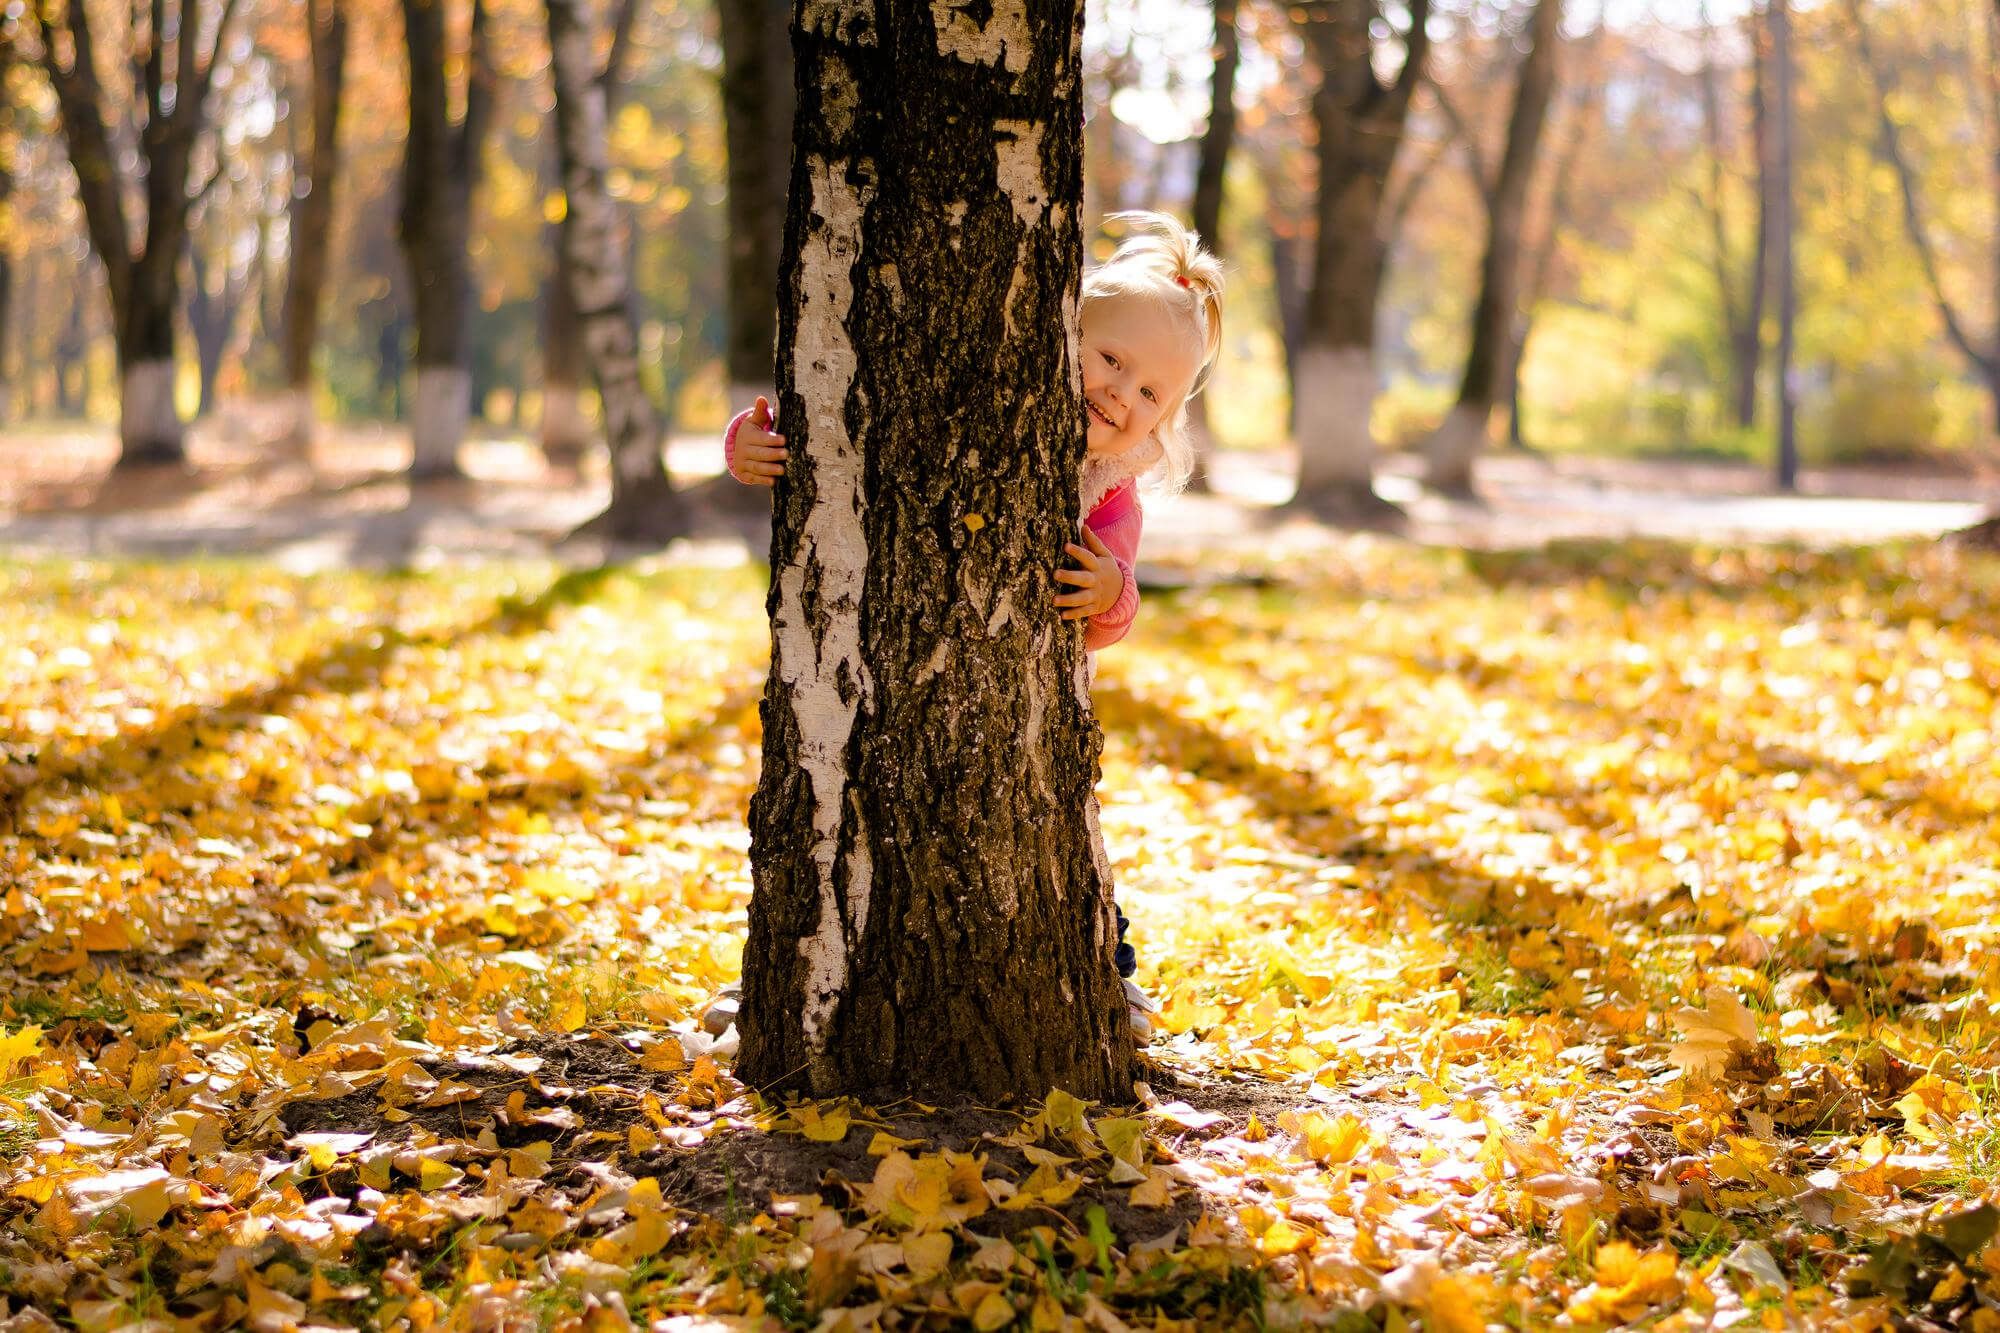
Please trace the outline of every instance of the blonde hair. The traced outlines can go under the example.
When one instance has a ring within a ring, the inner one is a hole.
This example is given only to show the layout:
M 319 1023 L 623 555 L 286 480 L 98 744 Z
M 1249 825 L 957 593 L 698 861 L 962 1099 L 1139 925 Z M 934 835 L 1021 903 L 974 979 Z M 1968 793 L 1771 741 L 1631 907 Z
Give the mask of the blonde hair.
M 1201 244 L 1200 237 L 1169 214 L 1149 211 L 1127 211 L 1109 215 L 1104 221 L 1131 229 L 1109 258 L 1083 275 L 1080 300 L 1084 303 L 1116 296 L 1143 295 L 1155 298 L 1166 312 L 1184 321 L 1202 351 L 1197 371 L 1188 390 L 1164 407 L 1153 433 L 1163 450 L 1164 489 L 1172 493 L 1184 486 L 1194 467 L 1193 444 L 1187 429 L 1187 402 L 1205 386 L 1220 349 L 1224 276 L 1221 261 Z

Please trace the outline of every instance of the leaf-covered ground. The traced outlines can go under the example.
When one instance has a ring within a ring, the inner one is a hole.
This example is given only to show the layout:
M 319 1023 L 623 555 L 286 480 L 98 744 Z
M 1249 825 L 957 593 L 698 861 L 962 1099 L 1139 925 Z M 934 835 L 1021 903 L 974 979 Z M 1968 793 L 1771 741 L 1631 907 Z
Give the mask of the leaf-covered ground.
M 0 564 L 0 1291 L 20 1326 L 533 1328 L 1068 1328 L 1880 1325 L 1896 1318 L 2000 1329 L 2000 599 L 2000 564 L 1936 549 L 1834 553 L 1620 545 L 1466 557 L 1359 539 L 1312 578 L 1151 596 L 1135 638 L 1101 658 L 1105 830 L 1163 1028 L 1137 1105 L 997 1108 L 771 1104 L 738 1085 L 696 1024 L 703 1001 L 738 969 L 765 629 L 758 571 L 660 568 L 569 574 L 527 567 L 298 579 L 259 565 Z

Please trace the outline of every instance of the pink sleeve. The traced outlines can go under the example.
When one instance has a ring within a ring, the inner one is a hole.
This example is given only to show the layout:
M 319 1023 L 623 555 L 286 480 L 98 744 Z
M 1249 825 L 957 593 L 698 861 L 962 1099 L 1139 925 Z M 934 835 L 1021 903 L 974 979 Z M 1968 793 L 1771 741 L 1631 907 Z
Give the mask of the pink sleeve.
M 737 414 L 729 423 L 725 430 L 723 438 L 725 469 L 733 472 L 733 447 L 737 432 L 743 423 L 751 417 L 755 409 L 752 407 Z
M 1135 496 L 1123 508 L 1102 503 L 1084 522 L 1097 535 L 1117 561 L 1124 577 L 1124 585 L 1116 601 L 1108 610 L 1090 618 L 1085 628 L 1085 647 L 1093 652 L 1124 638 L 1136 616 L 1139 598 L 1134 568 L 1144 516 Z M 1099 516 L 1114 508 L 1119 511 L 1101 522 Z

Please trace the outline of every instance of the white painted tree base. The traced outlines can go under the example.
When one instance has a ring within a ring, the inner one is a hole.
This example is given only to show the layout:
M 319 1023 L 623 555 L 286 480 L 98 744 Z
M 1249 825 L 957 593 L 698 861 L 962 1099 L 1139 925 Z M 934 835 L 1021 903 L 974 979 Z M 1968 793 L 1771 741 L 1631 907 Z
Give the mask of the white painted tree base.
M 1425 442 L 1426 484 L 1437 490 L 1454 494 L 1471 494 L 1474 462 L 1487 444 L 1489 412 L 1457 404 Z
M 412 477 L 448 477 L 464 475 L 456 456 L 464 439 L 470 415 L 470 371 L 460 367 L 420 366 L 417 370 L 411 424 L 413 448 Z
M 296 387 L 285 392 L 281 406 L 282 438 L 289 447 L 303 455 L 310 453 L 315 439 L 317 423 L 311 390 L 307 387 Z
M 1377 383 L 1369 348 L 1308 346 L 1299 351 L 1294 388 L 1294 433 L 1300 453 L 1299 493 L 1303 494 L 1368 487 L 1371 483 L 1376 450 L 1369 422 Z
M 120 434 L 122 463 L 185 461 L 184 427 L 178 416 L 174 398 L 175 367 L 171 359 L 135 361 L 125 368 L 121 383 Z
M 589 451 L 596 438 L 596 428 L 582 408 L 582 395 L 575 385 L 544 385 L 540 429 L 541 448 L 550 462 L 573 466 Z

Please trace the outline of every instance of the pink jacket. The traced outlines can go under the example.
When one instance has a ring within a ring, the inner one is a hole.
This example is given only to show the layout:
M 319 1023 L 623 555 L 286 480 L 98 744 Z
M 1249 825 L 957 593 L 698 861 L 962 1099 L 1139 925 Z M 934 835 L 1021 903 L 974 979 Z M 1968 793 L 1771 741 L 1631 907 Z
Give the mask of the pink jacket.
M 1084 525 L 1097 535 L 1115 559 L 1123 576 L 1123 586 L 1117 599 L 1109 609 L 1089 619 L 1085 627 L 1085 647 L 1092 652 L 1122 640 L 1137 615 L 1138 593 L 1134 567 L 1143 521 L 1136 480 L 1129 479 L 1113 487 L 1090 509 Z M 733 464 L 734 439 L 739 428 L 752 414 L 748 408 L 730 421 L 723 438 L 726 468 Z

